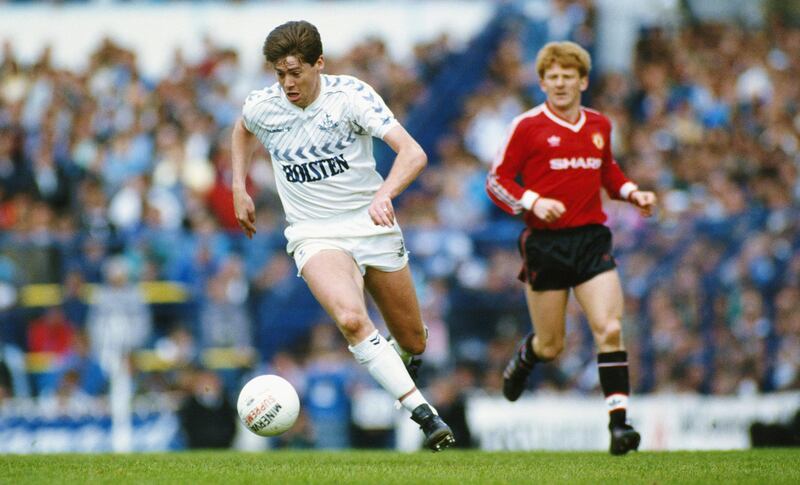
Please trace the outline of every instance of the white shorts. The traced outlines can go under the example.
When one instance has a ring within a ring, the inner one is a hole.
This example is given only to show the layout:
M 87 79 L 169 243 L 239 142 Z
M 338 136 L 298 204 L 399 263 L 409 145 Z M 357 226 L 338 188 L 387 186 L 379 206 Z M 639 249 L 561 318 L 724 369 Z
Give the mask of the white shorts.
M 296 275 L 301 276 L 303 267 L 312 256 L 321 251 L 331 249 L 340 250 L 350 255 L 358 266 L 361 273 L 365 274 L 367 267 L 373 267 L 381 271 L 390 272 L 397 271 L 405 267 L 408 261 L 408 255 L 401 230 L 396 221 L 393 227 L 385 227 L 374 224 L 368 213 L 368 206 L 361 209 L 321 220 L 297 222 L 287 227 L 284 233 L 287 239 L 287 253 L 294 258 L 298 270 Z

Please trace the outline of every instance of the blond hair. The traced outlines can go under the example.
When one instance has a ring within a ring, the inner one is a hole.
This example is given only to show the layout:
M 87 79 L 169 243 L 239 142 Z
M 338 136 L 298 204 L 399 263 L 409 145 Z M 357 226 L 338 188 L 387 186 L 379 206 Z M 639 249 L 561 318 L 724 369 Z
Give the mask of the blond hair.
M 581 77 L 586 77 L 591 69 L 591 56 L 585 49 L 576 43 L 569 41 L 563 41 L 561 42 L 550 42 L 540 49 L 536 58 L 536 70 L 540 78 L 544 78 L 544 72 L 555 64 L 559 64 L 562 68 L 576 68 Z

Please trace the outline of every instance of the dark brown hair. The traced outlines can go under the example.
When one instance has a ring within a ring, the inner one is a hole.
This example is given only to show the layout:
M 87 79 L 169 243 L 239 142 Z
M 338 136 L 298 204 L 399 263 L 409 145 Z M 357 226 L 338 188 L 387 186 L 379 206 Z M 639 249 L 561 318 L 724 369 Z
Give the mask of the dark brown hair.
M 322 54 L 322 45 L 319 32 L 314 25 L 306 21 L 291 21 L 278 26 L 269 33 L 263 45 L 263 53 L 267 61 L 273 65 L 279 60 L 288 56 L 296 56 L 303 63 L 314 64 Z

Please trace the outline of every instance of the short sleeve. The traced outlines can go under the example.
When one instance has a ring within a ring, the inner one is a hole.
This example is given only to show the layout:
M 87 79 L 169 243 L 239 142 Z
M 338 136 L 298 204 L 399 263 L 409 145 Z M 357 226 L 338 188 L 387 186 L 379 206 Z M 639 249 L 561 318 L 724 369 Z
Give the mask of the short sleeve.
M 353 80 L 350 92 L 352 121 L 369 134 L 374 137 L 382 139 L 388 131 L 399 124 L 391 111 L 377 92 L 372 87 L 365 83 L 354 78 L 349 78 Z
M 252 91 L 246 99 L 242 108 L 242 118 L 245 126 L 250 133 L 255 133 L 261 113 L 262 109 L 260 109 L 263 102 L 263 98 L 260 91 Z

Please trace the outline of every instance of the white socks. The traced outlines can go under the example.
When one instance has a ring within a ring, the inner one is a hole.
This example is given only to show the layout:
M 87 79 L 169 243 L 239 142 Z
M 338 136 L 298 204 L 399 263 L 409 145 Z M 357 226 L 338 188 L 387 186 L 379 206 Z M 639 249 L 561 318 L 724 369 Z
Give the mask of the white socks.
M 380 385 L 395 398 L 399 400 L 403 396 L 408 395 L 400 401 L 403 406 L 410 411 L 427 402 L 415 385 L 397 352 L 376 329 L 372 334 L 360 343 L 348 347 L 358 362 L 363 365 Z

